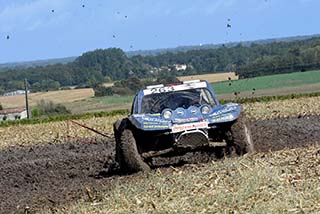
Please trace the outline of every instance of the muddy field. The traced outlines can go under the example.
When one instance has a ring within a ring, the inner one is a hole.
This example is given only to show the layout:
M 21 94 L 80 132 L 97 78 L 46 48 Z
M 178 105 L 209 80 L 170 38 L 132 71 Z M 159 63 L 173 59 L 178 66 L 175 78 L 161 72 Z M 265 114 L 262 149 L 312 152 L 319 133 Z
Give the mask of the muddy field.
M 94 138 L 89 139 L 70 139 L 61 144 L 48 144 L 28 146 L 15 146 L 6 148 L 0 152 L 0 213 L 32 213 L 41 209 L 51 209 L 54 214 L 56 207 L 62 207 L 78 199 L 89 200 L 93 200 L 94 192 L 103 186 L 112 189 L 112 180 L 117 179 L 117 175 L 111 175 L 106 173 L 108 166 L 113 163 L 114 153 L 114 142 L 112 139 Z M 278 150 L 289 148 L 304 147 L 320 143 L 320 115 L 305 116 L 252 121 L 251 126 L 254 141 L 258 152 L 266 152 L 270 150 Z

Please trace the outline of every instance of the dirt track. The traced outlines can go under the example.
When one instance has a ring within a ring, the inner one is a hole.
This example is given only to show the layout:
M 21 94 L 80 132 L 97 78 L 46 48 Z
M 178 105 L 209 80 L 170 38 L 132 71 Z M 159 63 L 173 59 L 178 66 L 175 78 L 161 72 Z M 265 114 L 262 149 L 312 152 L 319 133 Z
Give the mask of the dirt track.
M 96 139 L 82 139 L 74 141 L 70 141 L 63 144 L 48 144 L 40 146 L 20 147 L 12 147 L 8 149 L 0 151 L 0 213 L 9 213 L 16 212 L 23 213 L 28 206 L 31 213 L 39 209 L 62 206 L 81 198 L 89 201 L 93 191 L 97 190 L 102 186 L 111 186 L 110 182 L 118 177 L 105 178 L 104 168 L 113 162 L 114 150 L 114 144 L 113 140 L 108 140 L 107 146 L 102 138 Z M 257 151 L 262 152 L 266 151 L 307 146 L 320 143 L 320 116 L 306 116 L 281 119 L 273 119 L 261 121 L 253 121 L 251 125 L 253 136 Z

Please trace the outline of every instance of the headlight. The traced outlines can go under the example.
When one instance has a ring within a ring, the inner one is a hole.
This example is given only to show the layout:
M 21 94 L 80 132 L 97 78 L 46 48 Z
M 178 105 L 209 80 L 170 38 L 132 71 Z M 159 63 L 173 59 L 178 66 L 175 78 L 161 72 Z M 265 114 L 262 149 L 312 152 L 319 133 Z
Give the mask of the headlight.
M 184 116 L 184 111 L 182 110 L 178 110 L 177 113 L 180 117 Z
M 172 112 L 169 110 L 165 110 L 163 113 L 163 117 L 166 119 L 170 119 L 172 116 Z
M 209 106 L 203 106 L 201 109 L 201 113 L 204 114 L 209 114 L 211 109 L 210 108 Z

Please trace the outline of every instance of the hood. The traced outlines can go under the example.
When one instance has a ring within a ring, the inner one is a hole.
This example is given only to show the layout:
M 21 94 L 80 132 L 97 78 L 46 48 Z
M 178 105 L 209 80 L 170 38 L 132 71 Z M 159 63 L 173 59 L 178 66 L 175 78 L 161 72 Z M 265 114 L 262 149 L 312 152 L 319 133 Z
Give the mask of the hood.
M 172 115 L 170 119 L 166 119 L 163 117 L 163 113 L 153 114 L 132 114 L 129 118 L 133 125 L 140 129 L 148 131 L 152 131 L 169 130 L 171 129 L 172 125 L 177 124 L 192 123 L 201 121 L 206 120 L 211 124 L 218 123 L 229 122 L 237 119 L 241 111 L 241 105 L 234 103 L 228 103 L 228 104 L 216 106 L 215 108 L 210 107 L 210 111 L 206 114 L 202 114 L 201 111 L 202 105 L 201 107 L 191 106 L 187 109 L 182 108 L 178 108 L 174 110 L 166 109 L 164 111 L 168 110 L 172 112 Z

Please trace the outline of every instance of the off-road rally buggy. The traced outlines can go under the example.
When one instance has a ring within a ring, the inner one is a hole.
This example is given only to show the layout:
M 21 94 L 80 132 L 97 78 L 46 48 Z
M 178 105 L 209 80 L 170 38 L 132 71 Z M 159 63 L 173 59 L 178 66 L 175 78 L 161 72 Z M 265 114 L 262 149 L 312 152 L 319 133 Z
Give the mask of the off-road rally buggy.
M 220 151 L 228 155 L 240 155 L 253 151 L 253 145 L 248 127 L 240 105 L 235 103 L 229 103 L 221 106 L 210 84 L 206 81 L 195 80 L 173 84 L 149 86 L 138 92 L 134 99 L 130 116 L 114 123 L 114 129 L 116 144 L 116 159 L 121 170 L 127 173 L 150 170 L 151 164 L 151 159 L 157 157 L 166 157 L 182 155 L 194 151 Z

